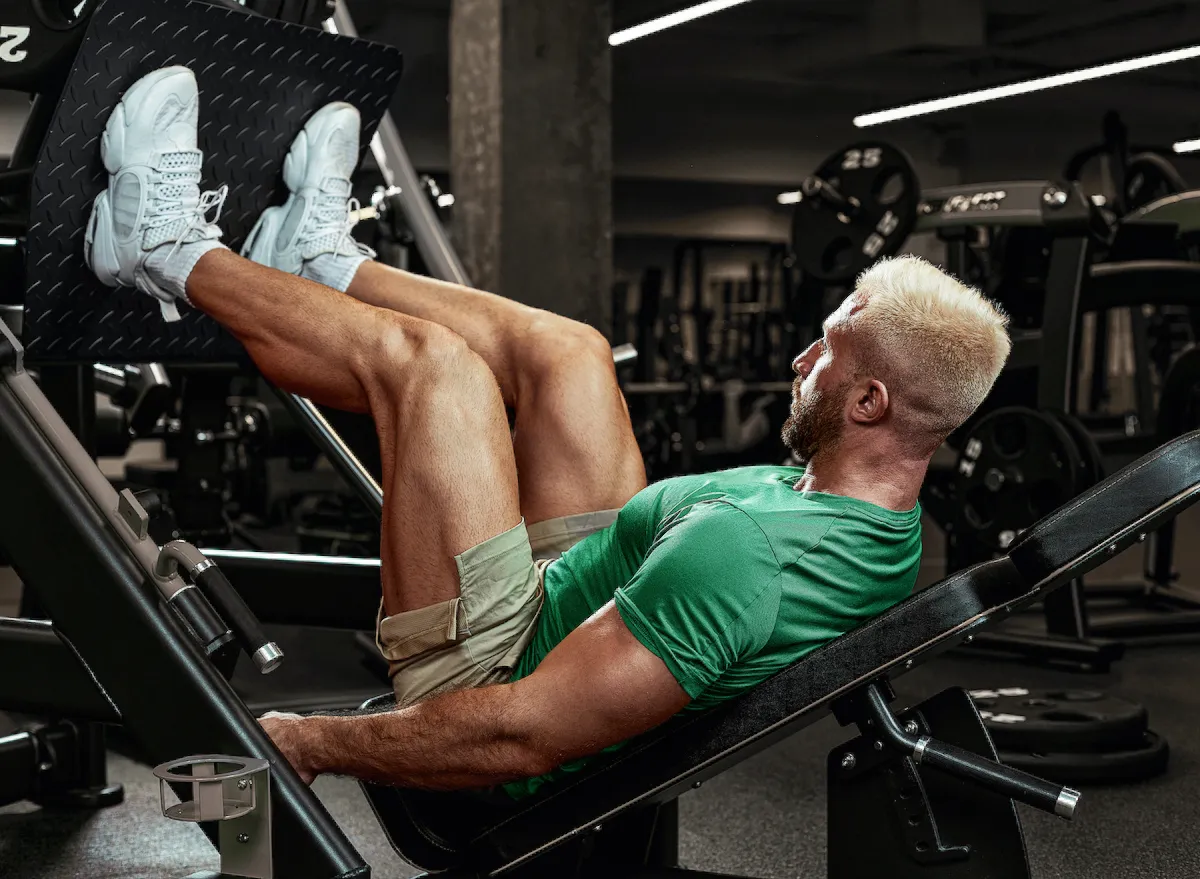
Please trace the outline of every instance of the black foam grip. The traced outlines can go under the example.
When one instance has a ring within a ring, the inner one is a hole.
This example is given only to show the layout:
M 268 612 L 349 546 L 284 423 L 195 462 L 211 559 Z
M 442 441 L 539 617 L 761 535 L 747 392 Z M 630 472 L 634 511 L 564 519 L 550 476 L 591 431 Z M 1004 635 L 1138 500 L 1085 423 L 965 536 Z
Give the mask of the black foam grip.
M 233 639 L 233 634 L 200 590 L 196 588 L 185 588 L 176 593 L 168 602 L 177 611 L 194 633 L 207 655 L 211 656 Z
M 921 759 L 921 764 L 936 768 L 1012 799 L 1054 814 L 1065 787 L 1042 779 L 1011 767 L 984 759 L 972 752 L 932 739 L 926 746 Z
M 219 568 L 214 565 L 206 569 L 195 578 L 197 586 L 212 603 L 227 623 L 246 653 L 252 657 L 261 648 L 271 643 L 271 639 L 266 635 L 259 621 Z

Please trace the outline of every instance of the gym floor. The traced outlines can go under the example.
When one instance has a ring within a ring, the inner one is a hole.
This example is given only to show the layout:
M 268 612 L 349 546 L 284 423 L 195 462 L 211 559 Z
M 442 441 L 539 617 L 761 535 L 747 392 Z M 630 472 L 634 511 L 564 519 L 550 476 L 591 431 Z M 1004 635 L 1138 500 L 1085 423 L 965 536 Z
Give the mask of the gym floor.
M 1033 876 L 1087 879 L 1107 876 L 1188 879 L 1200 875 L 1200 847 L 1192 844 L 1200 811 L 1200 746 L 1194 733 L 1200 698 L 1195 686 L 1196 645 L 1133 649 L 1108 675 L 1084 675 L 958 655 L 939 658 L 897 681 L 902 704 L 916 701 L 950 686 L 985 688 L 1008 686 L 1101 688 L 1147 705 L 1152 728 L 1168 738 L 1172 759 L 1166 776 L 1129 786 L 1086 787 L 1076 819 L 1070 823 L 1021 807 Z M 681 861 L 688 868 L 765 877 L 820 876 L 825 872 L 825 761 L 828 751 L 853 736 L 828 717 L 775 748 L 739 765 L 681 800 Z M 21 803 L 0 810 L 0 874 L 9 879 L 60 879 L 101 876 L 158 879 L 218 867 L 215 852 L 195 826 L 170 821 L 160 816 L 157 783 L 147 767 L 114 752 L 109 759 L 110 779 L 125 785 L 125 804 L 95 813 L 60 813 Z M 355 782 L 329 776 L 315 782 L 318 795 L 380 879 L 412 876 L 418 872 L 393 853 Z M 345 650 L 347 668 L 356 666 L 355 648 L 343 637 L 311 630 L 301 638 L 295 630 L 282 633 L 293 674 L 328 674 L 332 651 Z M 942 547 L 939 529 L 927 522 L 922 586 L 939 579 Z M 1181 539 L 1177 564 L 1184 584 L 1200 580 L 1200 545 Z M 1138 575 L 1141 557 L 1130 551 L 1101 570 L 1107 579 Z M 0 580 L 0 614 L 13 614 L 20 587 L 8 571 Z M 1179 519 L 1182 534 L 1200 532 L 1200 509 L 1194 508 Z M 0 735 L 8 730 L 0 714 Z

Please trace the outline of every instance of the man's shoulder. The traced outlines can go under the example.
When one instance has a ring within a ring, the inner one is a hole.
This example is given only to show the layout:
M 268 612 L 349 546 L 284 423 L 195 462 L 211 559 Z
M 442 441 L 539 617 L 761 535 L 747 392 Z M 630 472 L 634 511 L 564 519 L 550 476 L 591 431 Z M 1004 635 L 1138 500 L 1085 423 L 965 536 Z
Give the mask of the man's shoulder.
M 753 556 L 765 551 L 774 555 L 768 535 L 756 518 L 736 501 L 727 499 L 714 499 L 700 502 L 690 507 L 673 524 L 679 532 L 685 550 L 738 556 Z

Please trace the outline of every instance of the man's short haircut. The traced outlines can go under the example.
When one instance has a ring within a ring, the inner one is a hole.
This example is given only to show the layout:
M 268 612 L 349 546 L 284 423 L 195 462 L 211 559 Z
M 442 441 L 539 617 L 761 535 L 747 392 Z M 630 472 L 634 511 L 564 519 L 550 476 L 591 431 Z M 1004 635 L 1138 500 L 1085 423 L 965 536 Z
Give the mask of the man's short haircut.
M 948 434 L 964 423 L 988 395 L 1011 350 L 1007 315 L 977 290 L 958 281 L 922 258 L 909 255 L 879 261 L 859 277 L 854 293 L 857 305 L 847 325 L 854 340 L 858 376 L 876 378 L 887 386 L 896 426 L 922 449 L 934 450 Z

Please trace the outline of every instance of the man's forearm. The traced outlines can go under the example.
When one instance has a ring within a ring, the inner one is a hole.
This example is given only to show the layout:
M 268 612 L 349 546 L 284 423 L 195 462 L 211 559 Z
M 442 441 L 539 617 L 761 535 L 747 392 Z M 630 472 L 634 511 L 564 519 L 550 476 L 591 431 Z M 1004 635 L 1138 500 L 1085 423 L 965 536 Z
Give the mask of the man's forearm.
M 480 788 L 544 773 L 555 764 L 545 756 L 549 750 L 530 731 L 537 728 L 508 684 L 449 693 L 401 710 L 378 714 L 306 718 L 306 754 L 314 773 L 345 774 L 385 784 L 439 790 Z

